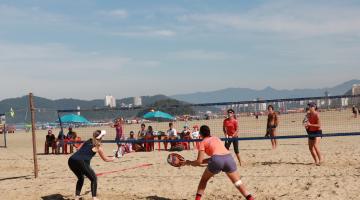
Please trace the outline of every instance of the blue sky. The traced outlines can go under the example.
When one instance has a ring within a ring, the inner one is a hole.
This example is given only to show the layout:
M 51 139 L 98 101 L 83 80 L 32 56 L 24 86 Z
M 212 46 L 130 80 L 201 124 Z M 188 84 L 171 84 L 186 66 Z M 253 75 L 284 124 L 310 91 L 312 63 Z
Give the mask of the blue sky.
M 231 0 L 181 0 L 177 1 L 153 0 L 104 1 L 98 0 L 29 0 L 25 1 L 9 0 L 0 0 L 0 66 L 2 83 L 0 99 L 25 95 L 30 91 L 36 95 L 54 99 L 61 98 L 77 98 L 86 99 L 103 98 L 107 93 L 119 98 L 131 96 L 162 94 L 169 95 L 221 89 L 231 87 L 244 87 L 260 89 L 270 86 L 279 89 L 310 88 L 329 87 L 360 76 L 360 1 L 299 1 L 285 0 L 267 1 L 255 0 L 249 1 Z

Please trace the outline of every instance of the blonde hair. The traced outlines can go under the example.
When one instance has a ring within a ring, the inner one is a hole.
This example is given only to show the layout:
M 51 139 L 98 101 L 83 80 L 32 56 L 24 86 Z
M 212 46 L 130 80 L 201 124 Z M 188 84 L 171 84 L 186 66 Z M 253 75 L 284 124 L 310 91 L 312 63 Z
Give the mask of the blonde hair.
M 101 145 L 102 138 L 101 140 L 101 138 L 99 139 L 96 138 L 101 134 L 101 131 L 100 130 L 96 130 L 93 134 L 92 142 L 94 147 L 100 147 Z

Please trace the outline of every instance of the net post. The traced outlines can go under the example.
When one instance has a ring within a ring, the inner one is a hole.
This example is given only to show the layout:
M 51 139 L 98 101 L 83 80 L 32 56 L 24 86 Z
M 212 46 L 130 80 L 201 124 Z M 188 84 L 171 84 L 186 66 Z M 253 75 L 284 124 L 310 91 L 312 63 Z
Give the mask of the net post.
M 4 141 L 4 147 L 7 148 L 7 143 L 6 139 L 8 139 L 6 137 L 7 133 L 6 128 L 6 124 L 5 122 L 3 127 Z
M 35 126 L 35 110 L 33 100 L 33 94 L 31 93 L 29 93 L 29 103 L 31 115 L 32 134 L 33 151 L 34 169 L 34 174 L 36 179 L 38 176 L 38 167 L 37 156 L 36 143 Z
M 3 122 L 3 126 L 2 129 L 4 136 L 3 134 L 4 140 L 4 148 L 7 148 L 6 135 L 7 131 L 6 133 L 6 115 L 4 114 L 0 114 L 0 126 Z

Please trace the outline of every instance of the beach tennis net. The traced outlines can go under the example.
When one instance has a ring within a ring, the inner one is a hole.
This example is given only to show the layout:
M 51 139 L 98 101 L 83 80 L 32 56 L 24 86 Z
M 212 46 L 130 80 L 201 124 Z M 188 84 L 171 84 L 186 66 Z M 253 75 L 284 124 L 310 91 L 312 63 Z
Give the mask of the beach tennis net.
M 283 137 L 306 136 L 307 134 L 303 125 L 303 121 L 305 116 L 305 109 L 308 103 L 313 102 L 317 104 L 319 110 L 322 129 L 324 134 L 337 134 L 360 133 L 360 118 L 355 116 L 352 108 L 354 104 L 356 108 L 360 108 L 360 95 L 349 95 L 345 96 L 335 96 L 303 98 L 281 99 L 249 101 L 196 104 L 188 104 L 183 102 L 171 104 L 156 104 L 139 107 L 104 108 L 77 110 L 59 110 L 58 115 L 59 119 L 67 115 L 76 115 L 84 117 L 88 121 L 80 122 L 60 122 L 63 128 L 73 127 L 73 129 L 81 138 L 90 138 L 93 131 L 98 129 L 107 131 L 107 140 L 114 140 L 116 133 L 115 128 L 111 127 L 115 119 L 120 118 L 124 118 L 123 131 L 127 138 L 132 130 L 136 136 L 140 129 L 141 124 L 144 123 L 148 127 L 151 125 L 156 134 L 164 134 L 169 128 L 169 122 L 173 122 L 175 130 L 179 133 L 186 129 L 192 132 L 194 126 L 208 125 L 213 135 L 223 137 L 223 122 L 227 115 L 227 110 L 231 108 L 235 111 L 239 126 L 239 135 L 240 139 L 247 139 L 263 137 L 266 133 L 267 117 L 267 106 L 272 105 L 278 114 L 279 124 L 277 128 L 277 135 Z M 175 120 L 168 119 L 164 116 L 160 116 L 144 119 L 144 115 L 149 112 L 155 112 L 160 111 L 174 116 Z

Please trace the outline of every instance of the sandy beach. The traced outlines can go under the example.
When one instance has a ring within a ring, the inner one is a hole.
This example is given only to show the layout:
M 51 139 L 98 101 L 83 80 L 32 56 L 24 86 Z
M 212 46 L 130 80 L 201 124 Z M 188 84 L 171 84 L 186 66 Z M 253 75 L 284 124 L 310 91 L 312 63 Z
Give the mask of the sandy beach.
M 320 167 L 313 164 L 308 148 L 306 139 L 281 140 L 278 150 L 271 150 L 270 141 L 244 141 L 240 142 L 241 155 L 246 164 L 238 168 L 244 182 L 257 199 L 359 199 L 360 178 L 360 150 L 358 146 L 360 137 L 338 137 L 322 139 L 321 148 L 325 156 L 325 163 Z M 166 163 L 167 151 L 155 151 L 152 152 L 131 153 L 113 163 L 105 163 L 97 155 L 92 161 L 92 168 L 98 173 L 113 171 L 119 171 L 98 177 L 98 193 L 100 199 L 148 199 L 152 200 L 183 199 L 193 199 L 201 175 L 205 168 L 200 167 L 196 168 L 192 167 L 173 168 Z M 8 134 L 8 148 L 0 148 L 0 188 L 3 193 L 0 199 L 73 199 L 76 178 L 69 169 L 67 165 L 68 155 L 42 155 L 46 131 L 37 131 L 37 140 L 39 168 L 39 179 L 34 179 L 33 171 L 31 133 L 20 133 Z M 228 179 L 225 174 L 219 174 L 209 182 L 204 199 L 243 199 Z M 82 192 L 84 199 L 91 199 L 89 180 L 86 180 Z M 194 150 L 180 152 L 186 159 L 194 159 L 198 153 Z M 104 144 L 105 150 L 109 156 L 115 148 L 115 144 Z M 144 164 L 151 164 L 150 167 L 133 168 Z

